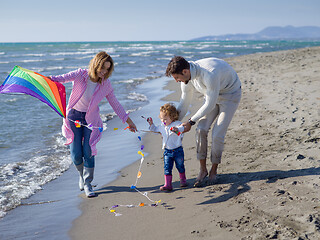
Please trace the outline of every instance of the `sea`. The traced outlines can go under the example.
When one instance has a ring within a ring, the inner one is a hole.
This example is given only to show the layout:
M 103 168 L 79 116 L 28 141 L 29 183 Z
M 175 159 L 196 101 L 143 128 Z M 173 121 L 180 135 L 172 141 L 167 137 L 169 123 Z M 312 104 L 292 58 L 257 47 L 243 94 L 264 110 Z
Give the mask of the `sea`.
M 69 147 L 64 145 L 65 140 L 61 133 L 62 118 L 46 104 L 31 96 L 22 94 L 0 94 L 0 235 L 0 239 L 69 239 L 68 232 L 72 226 L 72 221 L 81 215 L 79 208 L 82 198 L 77 185 L 78 177 L 69 155 Z M 165 77 L 166 66 L 173 56 L 182 56 L 191 61 L 209 57 L 226 58 L 255 53 L 285 50 L 316 46 L 320 46 L 320 41 L 165 41 L 156 41 L 148 42 L 52 42 L 30 43 L 0 43 L 0 84 L 2 84 L 15 65 L 37 72 L 46 76 L 63 74 L 81 68 L 87 68 L 90 60 L 100 51 L 105 51 L 111 55 L 115 63 L 115 70 L 110 78 L 115 94 L 119 101 L 128 112 L 140 130 L 147 129 L 147 124 L 141 116 L 151 116 L 157 120 L 159 106 L 163 103 L 162 97 L 171 92 L 162 88 L 172 79 Z M 95 175 L 96 189 L 116 179 L 121 169 L 140 159 L 136 151 L 139 147 L 139 137 L 143 137 L 143 132 L 133 133 L 123 130 L 126 126 L 121 123 L 105 98 L 100 105 L 100 112 L 104 125 L 103 137 L 98 146 Z M 68 99 L 72 87 L 71 82 L 65 85 Z M 129 187 L 133 182 L 127 182 Z

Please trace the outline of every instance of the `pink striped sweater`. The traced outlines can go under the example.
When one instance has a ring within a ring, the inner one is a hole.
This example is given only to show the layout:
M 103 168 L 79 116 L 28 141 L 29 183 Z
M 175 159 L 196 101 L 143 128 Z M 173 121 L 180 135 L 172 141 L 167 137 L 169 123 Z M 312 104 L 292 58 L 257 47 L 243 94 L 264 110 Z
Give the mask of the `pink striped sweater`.
M 108 78 L 101 83 L 97 85 L 95 91 L 89 104 L 88 110 L 86 114 L 86 118 L 87 124 L 91 124 L 96 127 L 101 127 L 103 126 L 101 118 L 99 112 L 99 108 L 98 104 L 101 102 L 104 97 L 106 97 L 109 103 L 115 112 L 124 123 L 128 120 L 128 115 L 124 109 L 115 96 L 111 83 Z M 49 77 L 54 81 L 64 83 L 69 82 L 73 82 L 73 86 L 72 90 L 66 110 L 67 116 L 69 112 L 75 105 L 79 100 L 84 93 L 86 89 L 89 78 L 88 69 L 82 69 L 78 68 L 80 69 L 62 75 L 54 76 Z M 98 128 L 93 128 L 90 138 L 89 143 L 91 147 L 92 155 L 96 155 L 97 153 L 96 145 L 101 138 L 101 133 Z M 70 122 L 63 118 L 62 135 L 67 138 L 66 145 L 71 144 L 73 140 L 74 136 L 70 126 Z

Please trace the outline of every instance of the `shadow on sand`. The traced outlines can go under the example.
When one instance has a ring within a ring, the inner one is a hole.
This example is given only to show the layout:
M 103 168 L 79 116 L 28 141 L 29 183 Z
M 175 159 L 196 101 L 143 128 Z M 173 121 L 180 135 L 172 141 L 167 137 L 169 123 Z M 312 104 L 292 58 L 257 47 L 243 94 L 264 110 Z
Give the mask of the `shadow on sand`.
M 227 201 L 232 198 L 250 190 L 251 188 L 248 183 L 255 181 L 267 180 L 266 183 L 274 183 L 279 179 L 283 179 L 295 177 L 299 177 L 315 175 L 320 175 L 320 167 L 318 168 L 312 168 L 292 170 L 287 171 L 277 170 L 254 172 L 239 173 L 221 174 L 219 175 L 218 182 L 214 185 L 225 184 L 231 184 L 230 188 L 224 192 L 226 193 L 221 196 L 215 197 L 208 200 L 197 204 L 197 205 L 210 204 L 222 202 Z M 107 186 L 96 190 L 97 195 L 119 192 L 128 192 L 137 193 L 128 186 Z M 137 188 L 142 192 L 149 192 L 147 191 L 159 192 L 159 186 Z M 183 190 L 177 186 L 179 186 L 179 182 L 174 182 L 173 184 L 175 191 Z M 188 179 L 189 185 L 188 189 L 193 187 L 193 183 L 196 179 Z M 196 191 L 200 191 L 204 188 L 196 188 Z
M 211 198 L 211 199 L 198 204 L 199 205 L 206 204 L 210 204 L 222 202 L 226 201 L 232 198 L 250 190 L 252 188 L 247 184 L 250 182 L 257 181 L 266 180 L 266 183 L 274 183 L 279 179 L 283 179 L 295 177 L 299 177 L 315 175 L 320 175 L 320 168 L 309 168 L 305 169 L 301 169 L 285 171 L 279 170 L 275 170 L 256 172 L 239 173 L 229 174 L 223 174 L 219 175 L 218 182 L 217 184 L 231 184 L 230 188 L 224 192 L 227 192 L 221 196 L 215 198 Z

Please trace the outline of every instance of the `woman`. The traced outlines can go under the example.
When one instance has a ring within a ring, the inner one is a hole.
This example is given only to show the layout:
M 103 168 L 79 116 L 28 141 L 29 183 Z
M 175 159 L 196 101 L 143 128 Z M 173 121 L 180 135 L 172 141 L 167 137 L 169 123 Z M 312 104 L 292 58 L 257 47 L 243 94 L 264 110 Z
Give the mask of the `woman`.
M 114 69 L 114 63 L 112 57 L 103 51 L 97 54 L 90 62 L 89 69 L 79 69 L 62 75 L 54 76 L 50 76 L 51 80 L 62 83 L 69 82 L 73 82 L 72 90 L 67 107 L 66 112 L 67 118 L 63 120 L 62 133 L 67 140 L 66 145 L 70 145 L 71 158 L 80 175 L 79 184 L 80 191 L 84 190 L 87 197 L 95 197 L 96 195 L 92 188 L 91 183 L 93 179 L 95 163 L 94 157 L 97 153 L 96 145 L 101 138 L 101 131 L 103 124 L 99 112 L 99 104 L 105 96 L 115 112 L 119 117 L 123 123 L 127 122 L 129 126 L 130 131 L 135 132 L 137 128 L 115 96 L 109 79 Z

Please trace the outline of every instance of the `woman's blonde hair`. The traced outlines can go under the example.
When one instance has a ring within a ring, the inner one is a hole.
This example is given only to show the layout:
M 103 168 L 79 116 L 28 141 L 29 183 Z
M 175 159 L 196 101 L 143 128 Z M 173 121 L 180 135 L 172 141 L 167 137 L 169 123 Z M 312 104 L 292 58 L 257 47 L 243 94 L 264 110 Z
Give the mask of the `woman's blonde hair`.
M 179 113 L 174 105 L 175 104 L 170 103 L 166 103 L 166 104 L 160 107 L 160 112 L 162 112 L 166 115 L 170 117 L 169 118 L 173 121 L 177 121 L 179 117 Z
M 92 81 L 101 83 L 102 81 L 102 79 L 98 77 L 98 71 L 100 71 L 103 67 L 105 62 L 110 62 L 110 67 L 108 70 L 108 71 L 104 77 L 104 79 L 108 79 L 111 75 L 114 70 L 114 64 L 113 60 L 110 55 L 105 52 L 106 51 L 101 51 L 93 58 L 92 59 L 89 64 L 89 75 Z

